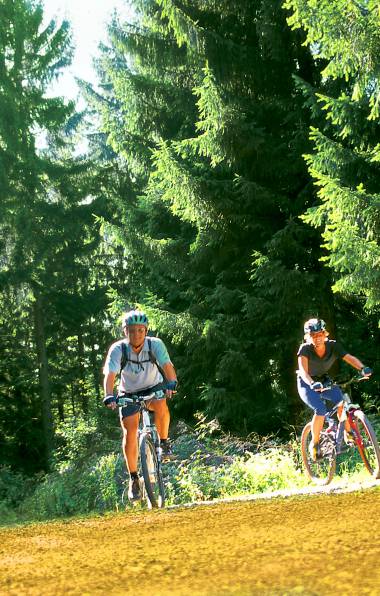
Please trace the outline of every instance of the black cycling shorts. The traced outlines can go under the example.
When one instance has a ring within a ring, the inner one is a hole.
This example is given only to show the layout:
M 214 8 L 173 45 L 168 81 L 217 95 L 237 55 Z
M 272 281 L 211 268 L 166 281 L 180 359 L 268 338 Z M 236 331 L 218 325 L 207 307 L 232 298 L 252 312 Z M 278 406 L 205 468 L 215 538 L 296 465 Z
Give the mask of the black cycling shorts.
M 120 420 L 134 415 L 140 411 L 140 405 L 137 403 L 131 403 L 119 409 Z M 160 401 L 164 399 L 166 399 L 166 397 L 165 393 L 160 397 L 153 397 L 148 403 L 152 402 L 153 401 Z

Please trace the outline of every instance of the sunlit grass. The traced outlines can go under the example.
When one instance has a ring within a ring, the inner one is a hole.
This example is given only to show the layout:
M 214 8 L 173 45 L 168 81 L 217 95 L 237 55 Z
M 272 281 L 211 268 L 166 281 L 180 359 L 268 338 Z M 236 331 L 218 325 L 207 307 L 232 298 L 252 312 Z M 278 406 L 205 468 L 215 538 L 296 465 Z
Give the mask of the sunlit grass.
M 167 505 L 179 505 L 194 502 L 256 494 L 271 493 L 281 490 L 295 491 L 313 486 L 303 469 L 298 437 L 282 444 L 276 437 L 259 437 L 255 435 L 243 440 L 224 434 L 213 424 L 202 424 L 195 429 L 190 429 L 184 425 L 178 432 L 174 445 L 178 460 L 164 466 Z M 0 469 L 0 522 L 4 524 L 25 521 L 52 519 L 95 512 L 121 511 L 126 507 L 121 498 L 127 477 L 125 466 L 118 441 L 108 445 L 109 453 L 91 452 L 91 441 L 86 457 L 77 459 L 78 446 L 82 447 L 83 437 L 78 436 L 81 427 L 76 426 L 76 434 L 69 432 L 66 449 L 53 472 L 37 480 L 33 486 L 26 484 L 24 478 L 18 474 L 13 477 L 8 469 Z M 336 486 L 368 482 L 372 478 L 364 467 L 355 449 L 338 457 L 337 473 L 332 482 Z

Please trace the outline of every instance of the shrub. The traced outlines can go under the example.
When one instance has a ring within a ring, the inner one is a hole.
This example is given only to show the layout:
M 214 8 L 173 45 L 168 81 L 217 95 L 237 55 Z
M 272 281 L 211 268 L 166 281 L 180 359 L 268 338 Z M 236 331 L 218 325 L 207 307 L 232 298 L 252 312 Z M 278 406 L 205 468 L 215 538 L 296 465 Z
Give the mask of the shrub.
M 120 479 L 122 475 L 121 466 L 121 458 L 113 453 L 95 459 L 91 464 L 87 461 L 87 466 L 75 467 L 66 467 L 45 476 L 44 480 L 39 484 L 33 494 L 28 497 L 19 508 L 20 517 L 34 519 L 43 519 L 67 516 L 75 514 L 83 514 L 93 511 L 117 510 L 120 505 L 120 497 L 122 488 Z
M 0 503 L 2 503 L 8 507 L 15 507 L 21 502 L 32 489 L 33 481 L 22 474 L 21 473 L 12 471 L 10 467 L 6 466 L 0 466 Z
M 236 456 L 221 465 L 209 465 L 204 462 L 204 456 L 199 452 L 194 454 L 192 460 L 180 464 L 177 469 L 168 474 L 167 482 L 168 492 L 168 500 L 171 504 L 199 500 L 207 500 L 224 497 L 278 490 L 283 488 L 298 487 L 307 485 L 307 479 L 300 473 L 292 453 L 280 448 L 271 448 L 255 453 L 247 453 L 241 456 Z
M 264 438 L 253 435 L 244 440 L 221 433 L 214 420 L 210 423 L 213 427 L 207 433 L 207 422 L 202 418 L 196 428 L 192 429 L 182 423 L 177 425 L 177 437 L 174 441 L 174 447 L 179 459 L 164 466 L 165 481 L 168 505 L 248 494 L 303 487 L 309 483 L 302 469 L 299 438 L 295 438 L 284 445 L 274 436 Z M 60 428 L 62 443 L 56 455 L 55 471 L 39 479 L 32 492 L 33 482 L 6 468 L 0 468 L 0 518 L 3 523 L 11 523 L 17 520 L 45 519 L 86 513 L 121 509 L 121 500 L 126 474 L 123 457 L 119 453 L 120 447 L 119 440 L 104 440 L 96 424 L 79 419 L 70 421 Z M 341 458 L 337 478 L 360 480 L 369 477 L 355 453 L 350 453 Z
M 72 466 L 77 467 L 84 465 L 96 455 L 100 455 L 107 454 L 115 448 L 115 444 L 114 440 L 110 440 L 99 428 L 99 420 L 95 417 L 86 417 L 82 415 L 70 418 L 60 423 L 56 430 L 56 437 L 59 444 L 54 454 L 53 463 L 53 468 L 59 471 L 62 471 Z

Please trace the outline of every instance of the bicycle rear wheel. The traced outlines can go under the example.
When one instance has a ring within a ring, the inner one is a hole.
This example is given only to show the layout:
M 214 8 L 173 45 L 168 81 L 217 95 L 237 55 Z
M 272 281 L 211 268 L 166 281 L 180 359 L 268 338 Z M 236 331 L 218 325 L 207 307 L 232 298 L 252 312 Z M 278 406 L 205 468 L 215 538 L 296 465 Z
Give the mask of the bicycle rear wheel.
M 313 482 L 320 485 L 326 485 L 330 483 L 334 475 L 336 467 L 336 453 L 334 441 L 330 438 L 326 432 L 322 431 L 320 438 L 321 458 L 315 461 L 310 457 L 309 446 L 312 438 L 311 431 L 311 421 L 303 428 L 301 439 L 301 447 L 302 457 L 306 473 Z
M 354 413 L 354 424 L 351 426 L 353 434 L 355 438 L 355 444 L 362 460 L 369 473 L 375 478 L 380 478 L 380 448 L 373 427 L 364 413 L 360 410 L 356 410 Z
M 165 500 L 164 485 L 162 476 L 161 467 L 158 461 L 154 444 L 149 436 L 144 434 L 140 438 L 140 443 L 139 447 L 140 455 L 141 468 L 148 500 L 152 508 L 162 508 L 165 504 Z

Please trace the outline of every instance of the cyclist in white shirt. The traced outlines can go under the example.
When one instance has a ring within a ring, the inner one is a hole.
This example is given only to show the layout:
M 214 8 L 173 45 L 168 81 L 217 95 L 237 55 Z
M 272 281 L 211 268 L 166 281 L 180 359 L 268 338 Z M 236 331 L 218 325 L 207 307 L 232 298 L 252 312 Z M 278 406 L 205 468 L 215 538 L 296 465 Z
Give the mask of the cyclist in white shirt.
M 109 348 L 104 367 L 104 389 L 105 393 L 104 404 L 111 409 L 116 409 L 116 399 L 113 392 L 116 378 L 119 374 L 118 394 L 129 394 L 151 389 L 165 381 L 167 389 L 162 397 L 150 400 L 149 409 L 155 413 L 155 422 L 161 442 L 164 459 L 170 459 L 172 452 L 168 436 L 170 416 L 166 398 L 171 398 L 176 389 L 177 381 L 176 373 L 166 348 L 161 339 L 153 337 L 147 337 L 148 325 L 148 318 L 144 312 L 137 310 L 131 310 L 124 315 L 122 324 L 125 338 L 114 343 Z M 137 438 L 139 419 L 139 405 L 131 404 L 120 409 L 120 420 L 123 431 L 123 451 L 130 476 L 128 497 L 133 501 L 141 498 L 139 481 L 137 469 L 138 451 Z

